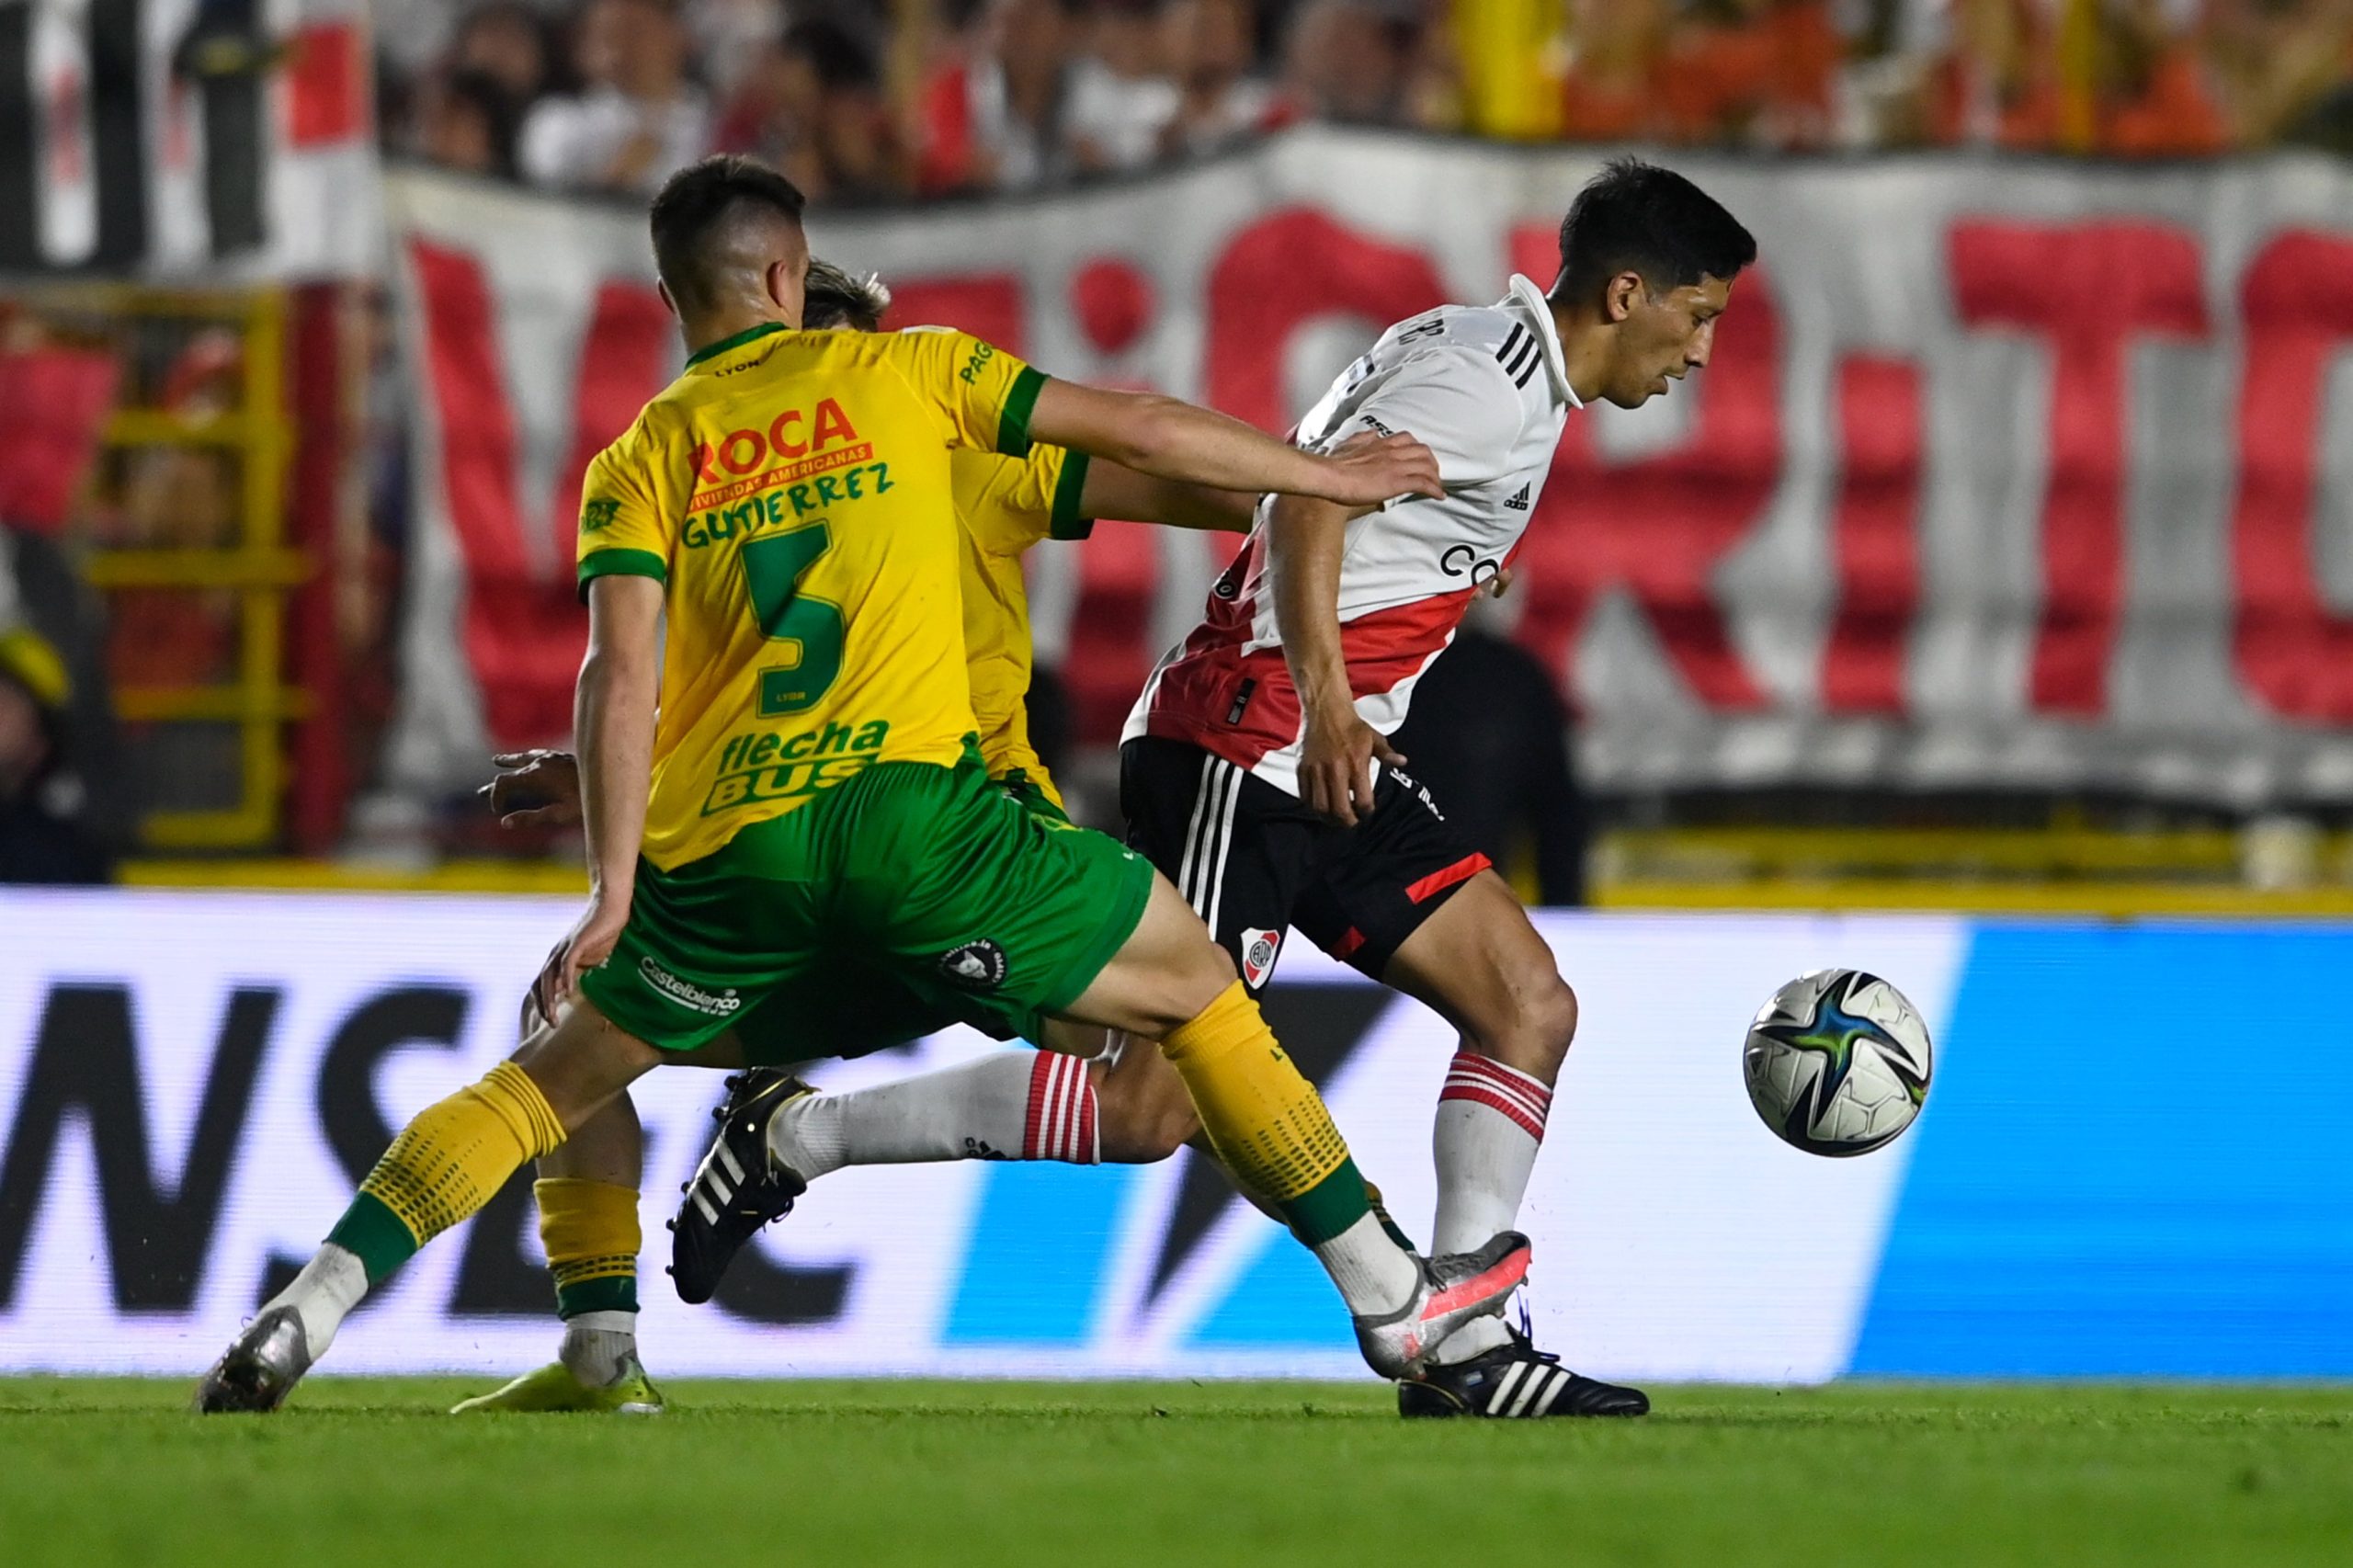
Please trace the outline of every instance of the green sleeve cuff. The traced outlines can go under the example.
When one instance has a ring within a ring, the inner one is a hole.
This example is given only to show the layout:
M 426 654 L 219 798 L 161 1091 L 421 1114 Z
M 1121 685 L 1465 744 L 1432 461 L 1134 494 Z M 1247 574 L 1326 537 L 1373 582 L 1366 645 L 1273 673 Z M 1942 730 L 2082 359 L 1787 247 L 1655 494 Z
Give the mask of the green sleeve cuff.
M 1068 453 L 1056 485 L 1051 508 L 1050 537 L 1069 541 L 1090 537 L 1095 519 L 1086 515 L 1082 507 L 1086 478 L 1091 459 L 1088 453 L 1073 450 Z
M 623 548 L 610 548 L 595 551 L 581 560 L 577 571 L 578 588 L 582 601 L 585 602 L 588 585 L 594 578 L 606 575 L 625 574 L 646 576 L 666 585 L 667 575 L 666 563 L 661 556 L 652 551 Z
M 1031 447 L 1029 423 L 1036 401 L 1048 378 L 1033 367 L 1025 366 L 1017 374 L 1001 409 L 996 447 L 999 454 L 1014 457 L 1027 456 Z

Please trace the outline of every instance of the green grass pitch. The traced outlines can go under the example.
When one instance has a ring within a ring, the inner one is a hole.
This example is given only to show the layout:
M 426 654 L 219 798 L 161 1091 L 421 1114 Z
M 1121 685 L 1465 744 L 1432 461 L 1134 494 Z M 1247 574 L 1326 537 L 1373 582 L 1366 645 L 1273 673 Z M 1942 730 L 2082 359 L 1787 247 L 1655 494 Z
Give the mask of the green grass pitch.
M 1380 1385 L 678 1382 L 664 1417 L 514 1416 L 452 1420 L 441 1411 L 482 1381 L 319 1379 L 279 1416 L 199 1419 L 185 1413 L 186 1383 L 123 1380 L 0 1379 L 0 1561 L 9 1567 L 284 1563 L 482 1568 L 508 1563 L 1077 1564 L 1502 1562 L 1768 1568 L 1776 1564 L 2259 1565 L 2353 1563 L 2353 1391 L 2347 1388 L 1847 1385 L 1819 1390 L 1663 1389 L 1652 1418 L 1620 1423 L 1402 1423 Z

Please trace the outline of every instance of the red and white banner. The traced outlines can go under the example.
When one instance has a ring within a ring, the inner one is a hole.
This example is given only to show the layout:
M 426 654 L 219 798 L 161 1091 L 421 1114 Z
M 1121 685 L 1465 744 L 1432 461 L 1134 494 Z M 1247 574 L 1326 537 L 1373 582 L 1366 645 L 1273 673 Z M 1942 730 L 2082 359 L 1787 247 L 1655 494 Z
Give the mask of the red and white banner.
M 33 278 L 48 273 L 175 280 L 315 279 L 372 275 L 381 267 L 382 244 L 368 10 L 364 0 L 255 0 L 249 11 L 191 0 L 23 0 L 0 9 L 0 276 Z
M 1644 409 L 1574 415 L 1503 608 L 1584 714 L 1582 767 L 1599 789 L 1827 784 L 2112 790 L 2233 803 L 2353 799 L 2353 165 L 2302 157 L 2146 170 L 1928 157 L 1836 163 L 1676 159 L 1756 232 L 1763 261 L 1737 288 L 1710 369 Z M 1281 429 L 1381 325 L 1443 300 L 1492 300 L 1514 269 L 1549 279 L 1558 216 L 1602 155 L 1304 131 L 1187 173 L 1051 199 L 821 220 L 819 253 L 890 280 L 902 323 L 949 322 L 998 341 L 1057 375 L 1162 388 Z M 486 750 L 562 736 L 582 632 L 570 562 L 579 472 L 682 358 L 651 284 L 644 228 L 636 215 L 407 174 L 390 181 L 396 269 L 420 392 L 415 567 L 395 778 L 420 790 L 472 781 Z M 1032 555 L 1040 658 L 1062 665 L 1085 734 L 1110 734 L 1150 664 L 1198 615 L 1221 541 L 1110 527 Z

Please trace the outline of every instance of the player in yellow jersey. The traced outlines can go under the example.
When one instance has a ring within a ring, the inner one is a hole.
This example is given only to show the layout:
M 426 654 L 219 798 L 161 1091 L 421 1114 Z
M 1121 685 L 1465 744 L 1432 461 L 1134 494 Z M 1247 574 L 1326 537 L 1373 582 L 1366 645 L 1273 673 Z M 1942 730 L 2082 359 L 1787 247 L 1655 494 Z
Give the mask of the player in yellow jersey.
M 992 788 L 978 759 L 961 639 L 957 528 L 948 500 L 950 449 L 1026 453 L 1033 436 L 1167 478 L 1232 489 L 1286 491 L 1356 507 L 1439 489 L 1428 450 L 1402 436 L 1343 456 L 1306 453 L 1188 404 L 1051 381 L 1009 355 L 961 334 L 823 335 L 798 331 L 808 255 L 798 191 L 774 172 L 743 159 L 712 158 L 672 176 L 651 211 L 656 268 L 690 351 L 688 369 L 591 467 L 584 490 L 580 574 L 591 618 L 575 710 L 593 892 L 562 962 L 573 1006 L 480 1081 L 420 1112 L 394 1140 L 319 1250 L 201 1380 L 199 1409 L 261 1411 L 279 1405 L 368 1290 L 663 1061 L 715 1062 L 714 1041 L 749 1007 L 824 997 L 846 962 L 865 963 L 984 1029 L 1009 1036 L 1055 1016 L 1160 1040 L 1224 1163 L 1279 1208 L 1340 1290 L 1369 1365 L 1386 1377 L 1411 1375 L 1461 1325 L 1498 1309 L 1528 1267 L 1527 1238 L 1506 1232 L 1473 1253 L 1426 1261 L 1383 1234 L 1337 1130 L 1189 907 L 1146 863 L 1098 834 L 1045 822 Z M 773 1175 L 767 1127 L 782 1093 L 733 1104 L 715 1152 L 750 1198 Z
M 1059 790 L 1031 742 L 1024 703 L 1033 664 L 1022 557 L 1040 541 L 1085 538 L 1098 516 L 1242 533 L 1250 527 L 1255 496 L 1173 483 L 1040 442 L 1019 459 L 959 449 L 949 457 L 953 506 L 962 532 L 962 638 L 981 756 L 991 780 L 1027 808 L 1066 820 Z M 540 1411 L 654 1412 L 664 1403 L 637 1358 L 635 1322 L 642 1132 L 628 1096 L 621 1096 L 540 1162 L 535 1192 L 563 1333 L 558 1359 L 456 1407 L 457 1413 Z M 1121 1142 L 1121 1130 L 1139 1117 L 1167 1113 L 1156 1076 L 1151 1104 L 1128 1111 L 1103 1074 L 1053 1060 L 1029 1066 L 997 1058 L 967 1068 L 954 1092 L 992 1101 L 1005 1153 L 1030 1153 L 1017 1141 L 1034 1119 L 1039 1146 L 1086 1163 L 1160 1155 L 1162 1141 Z M 834 1022 L 771 1006 L 753 1010 L 733 1030 L 766 1037 L 748 1055 L 776 1061 L 900 1043 L 955 1020 L 870 974 L 837 988 L 848 1014 Z M 541 751 L 497 758 L 505 771 L 484 792 L 503 821 L 567 826 L 579 823 L 578 762 L 570 753 Z M 881 282 L 813 260 L 804 286 L 804 328 L 880 331 L 890 298 Z M 1103 1031 L 1050 1023 L 1040 1043 L 1066 1053 L 1094 1058 L 1106 1043 Z M 523 1019 L 526 1038 L 542 1017 L 539 985 Z M 1046 1108 L 1084 1101 L 1086 1114 L 1055 1121 Z M 1151 1060 L 1140 1051 L 1129 1059 L 1128 1080 Z M 1190 1106 L 1178 1090 L 1176 1107 L 1189 1126 Z

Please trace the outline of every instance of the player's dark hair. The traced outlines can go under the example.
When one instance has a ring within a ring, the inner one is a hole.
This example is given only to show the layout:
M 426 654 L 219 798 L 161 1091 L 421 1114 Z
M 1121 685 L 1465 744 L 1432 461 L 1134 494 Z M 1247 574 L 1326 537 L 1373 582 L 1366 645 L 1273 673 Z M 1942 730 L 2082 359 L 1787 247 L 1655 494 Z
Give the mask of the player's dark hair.
M 870 333 L 879 331 L 891 301 L 891 291 L 876 274 L 860 278 L 831 263 L 813 257 L 806 276 L 801 324 L 807 331 L 844 329 Z
M 650 229 L 658 275 L 683 309 L 703 308 L 712 302 L 712 241 L 726 223 L 750 212 L 773 215 L 798 228 L 806 203 L 803 195 L 787 177 L 757 161 L 735 154 L 717 154 L 681 168 L 665 182 L 650 208 Z
M 1576 195 L 1559 231 L 1561 270 L 1552 292 L 1556 301 L 1592 298 L 1614 275 L 1636 272 L 1654 294 L 1713 278 L 1728 281 L 1756 257 L 1755 238 L 1729 211 L 1680 174 L 1631 157 L 1614 160 Z

